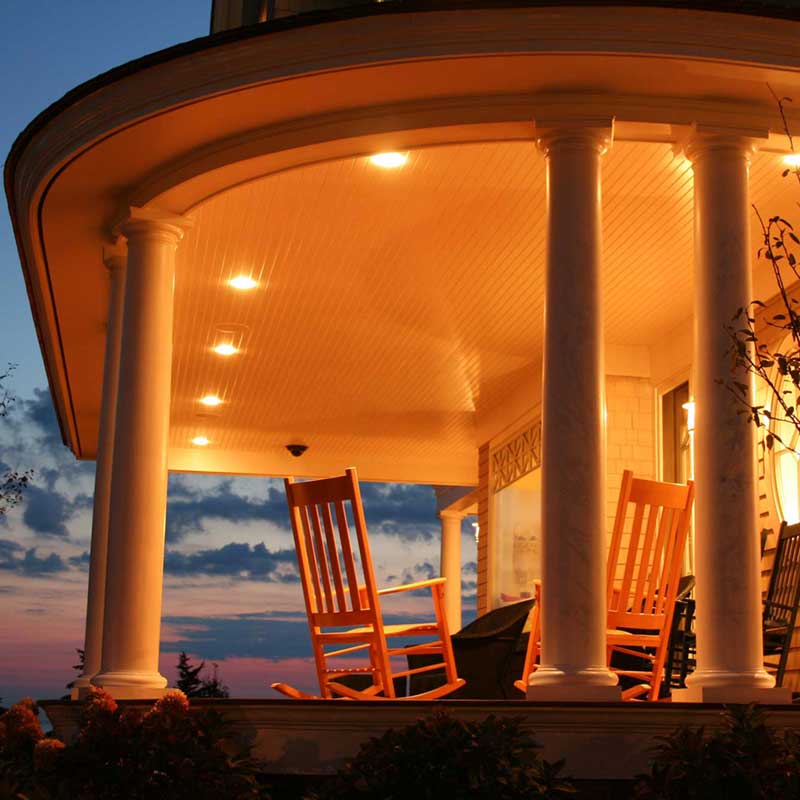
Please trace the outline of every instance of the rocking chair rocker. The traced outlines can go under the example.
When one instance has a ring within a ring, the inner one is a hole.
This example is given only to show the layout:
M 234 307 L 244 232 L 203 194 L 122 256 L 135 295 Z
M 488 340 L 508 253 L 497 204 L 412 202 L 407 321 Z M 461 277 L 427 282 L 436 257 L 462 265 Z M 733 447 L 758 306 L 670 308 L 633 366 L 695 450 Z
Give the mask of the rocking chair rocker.
M 285 485 L 321 695 L 314 696 L 283 683 L 272 683 L 272 688 L 294 699 L 351 699 L 355 700 L 438 699 L 466 684 L 457 674 L 444 607 L 444 577 L 378 590 L 376 586 L 356 469 L 347 469 L 344 476 L 298 483 L 288 478 Z M 384 625 L 379 601 L 380 596 L 430 587 L 435 617 L 433 622 Z M 393 679 L 444 668 L 445 683 L 429 691 L 409 697 L 397 698 Z M 418 668 L 392 672 L 392 657 L 405 657 L 411 654 L 440 655 L 434 662 Z M 353 654 L 366 655 L 369 663 L 364 666 L 331 666 L 328 661 Z M 434 641 L 395 648 L 388 647 L 387 640 L 396 637 L 434 637 Z M 356 675 L 371 678 L 371 684 L 363 689 L 352 688 L 336 680 Z M 355 556 L 346 507 L 348 502 L 352 513 L 358 557 Z

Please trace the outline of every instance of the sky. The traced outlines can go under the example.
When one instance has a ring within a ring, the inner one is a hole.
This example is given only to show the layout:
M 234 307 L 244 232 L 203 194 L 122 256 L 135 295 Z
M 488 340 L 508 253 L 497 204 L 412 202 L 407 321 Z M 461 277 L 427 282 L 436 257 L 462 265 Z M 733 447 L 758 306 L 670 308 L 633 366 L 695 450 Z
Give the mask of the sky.
M 75 650 L 83 644 L 94 469 L 94 462 L 78 462 L 61 442 L 31 316 L 4 196 L 0 222 L 0 365 L 17 364 L 8 386 L 18 399 L 9 416 L 0 421 L 0 474 L 10 467 L 36 471 L 22 504 L 0 519 L 0 697 L 4 706 L 26 695 L 42 699 L 62 696 L 66 682 L 74 678 Z M 217 661 L 222 679 L 237 697 L 274 697 L 269 683 L 280 680 L 314 691 L 315 679 L 282 482 L 276 479 L 177 475 L 170 476 L 166 539 L 161 672 L 173 683 L 178 653 L 184 649 L 197 660 Z M 0 69 L 5 78 L 0 89 L 0 150 L 5 158 L 15 138 L 36 115 L 76 85 L 126 61 L 208 33 L 211 0 L 138 0 L 134 3 L 82 0 L 33 4 L 22 0 L 3 0 L 0 39 Z M 416 485 L 365 484 L 361 485 L 378 583 L 384 586 L 438 575 L 440 535 L 433 489 Z M 469 522 L 464 523 L 462 541 L 465 621 L 475 614 L 475 545 Z M 383 611 L 393 621 L 430 612 L 424 597 L 388 597 Z

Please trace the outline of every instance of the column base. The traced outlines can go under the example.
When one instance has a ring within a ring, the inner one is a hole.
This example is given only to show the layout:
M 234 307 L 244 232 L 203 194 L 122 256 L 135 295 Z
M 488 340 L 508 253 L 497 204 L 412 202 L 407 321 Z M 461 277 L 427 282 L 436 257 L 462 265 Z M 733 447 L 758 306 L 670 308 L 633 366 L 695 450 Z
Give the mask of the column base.
M 123 700 L 133 699 L 138 700 L 157 699 L 163 696 L 167 690 L 167 679 L 157 672 L 148 673 L 115 671 L 111 672 L 100 673 L 92 678 L 91 684 L 103 689 L 110 694 L 114 699 Z
M 77 677 L 70 688 L 70 700 L 83 700 L 88 694 L 89 688 L 92 686 L 91 681 L 92 675 L 83 674 Z
M 672 702 L 744 704 L 755 702 L 763 704 L 792 704 L 792 690 L 786 687 L 777 687 L 767 688 L 730 685 L 732 686 L 695 686 L 684 689 L 673 689 L 671 693 Z
M 603 666 L 574 671 L 568 671 L 553 667 L 544 666 L 539 668 L 530 676 L 526 696 L 527 700 L 542 702 L 611 702 L 622 701 L 617 677 Z
M 762 668 L 738 672 L 708 669 L 695 671 L 687 679 L 687 688 L 672 691 L 673 702 L 732 703 L 745 703 L 756 702 L 768 704 L 791 704 L 791 689 L 775 687 L 775 678 Z

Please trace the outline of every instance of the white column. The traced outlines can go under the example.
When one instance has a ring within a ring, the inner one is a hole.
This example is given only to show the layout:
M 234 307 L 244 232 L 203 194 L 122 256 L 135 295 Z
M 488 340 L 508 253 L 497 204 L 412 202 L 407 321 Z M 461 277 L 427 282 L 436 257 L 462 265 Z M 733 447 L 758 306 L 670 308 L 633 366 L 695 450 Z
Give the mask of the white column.
M 755 432 L 745 415 L 741 415 L 724 383 L 732 379 L 752 385 L 751 377 L 743 370 L 732 375 L 725 326 L 731 323 L 736 311 L 752 302 L 751 272 L 754 255 L 750 243 L 751 208 L 749 199 L 748 176 L 753 140 L 738 136 L 693 130 L 685 149 L 694 170 L 695 238 L 695 415 L 697 670 L 687 681 L 689 688 L 674 699 L 714 702 L 790 702 L 790 691 L 773 689 L 774 681 L 763 668 L 759 539 L 757 535 Z
M 159 696 L 167 682 L 158 669 L 167 487 L 167 460 L 172 352 L 172 335 L 175 253 L 186 221 L 181 218 L 164 218 L 146 209 L 132 209 L 131 215 L 118 229 L 128 242 L 121 352 L 112 477 L 108 559 L 101 672 L 91 680 L 120 699 Z
M 593 121 L 539 127 L 538 143 L 547 160 L 547 233 L 542 432 L 542 664 L 531 676 L 527 695 L 530 700 L 620 700 L 616 677 L 606 665 L 604 360 L 603 353 L 601 270 L 602 233 L 601 212 L 601 160 L 612 139 L 611 121 Z
M 461 524 L 464 516 L 463 512 L 443 511 L 439 513 L 441 523 L 441 546 L 440 569 L 441 576 L 447 579 L 445 586 L 445 606 L 449 630 L 453 633 L 458 632 L 462 625 L 462 595 L 461 554 Z
M 112 462 L 121 339 L 124 292 L 124 274 L 126 255 L 124 247 L 104 250 L 104 262 L 110 273 L 110 296 L 106 332 L 102 401 L 99 424 L 91 540 L 84 649 L 84 671 L 73 684 L 72 699 L 81 699 L 89 686 L 91 678 L 100 670 L 101 662 L 107 555 Z

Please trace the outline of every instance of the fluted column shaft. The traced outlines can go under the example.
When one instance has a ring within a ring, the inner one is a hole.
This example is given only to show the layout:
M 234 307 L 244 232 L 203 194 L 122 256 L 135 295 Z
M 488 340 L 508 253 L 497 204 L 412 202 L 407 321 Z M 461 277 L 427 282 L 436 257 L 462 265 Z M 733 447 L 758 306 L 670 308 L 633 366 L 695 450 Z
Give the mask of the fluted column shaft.
M 617 679 L 606 667 L 604 364 L 602 326 L 602 288 L 601 159 L 610 142 L 611 127 L 576 124 L 545 131 L 538 142 L 547 159 L 547 227 L 542 438 L 542 665 L 530 677 L 528 699 L 580 700 L 619 699 Z
M 114 436 L 122 329 L 126 254 L 119 250 L 104 254 L 104 260 L 110 274 L 110 294 L 106 333 L 102 402 L 99 424 L 91 538 L 84 651 L 84 670 L 73 685 L 73 699 L 79 699 L 88 687 L 93 676 L 99 672 L 101 666 L 110 502 Z
M 101 672 L 92 681 L 121 698 L 157 696 L 168 683 L 158 670 L 167 488 L 167 457 L 172 356 L 172 335 L 175 253 L 182 234 L 181 220 L 163 219 L 139 209 L 119 228 L 128 243 L 118 398 L 112 474 L 110 528 Z
M 695 217 L 695 430 L 696 526 L 697 670 L 687 681 L 694 699 L 737 702 L 760 699 L 760 690 L 774 686 L 774 680 L 763 669 L 760 568 L 756 499 L 755 432 L 746 415 L 741 415 L 725 384 L 732 379 L 748 385 L 753 393 L 753 378 L 743 369 L 732 375 L 727 331 L 737 310 L 752 302 L 749 179 L 749 165 L 753 141 L 737 136 L 693 132 L 684 151 L 693 164 Z

